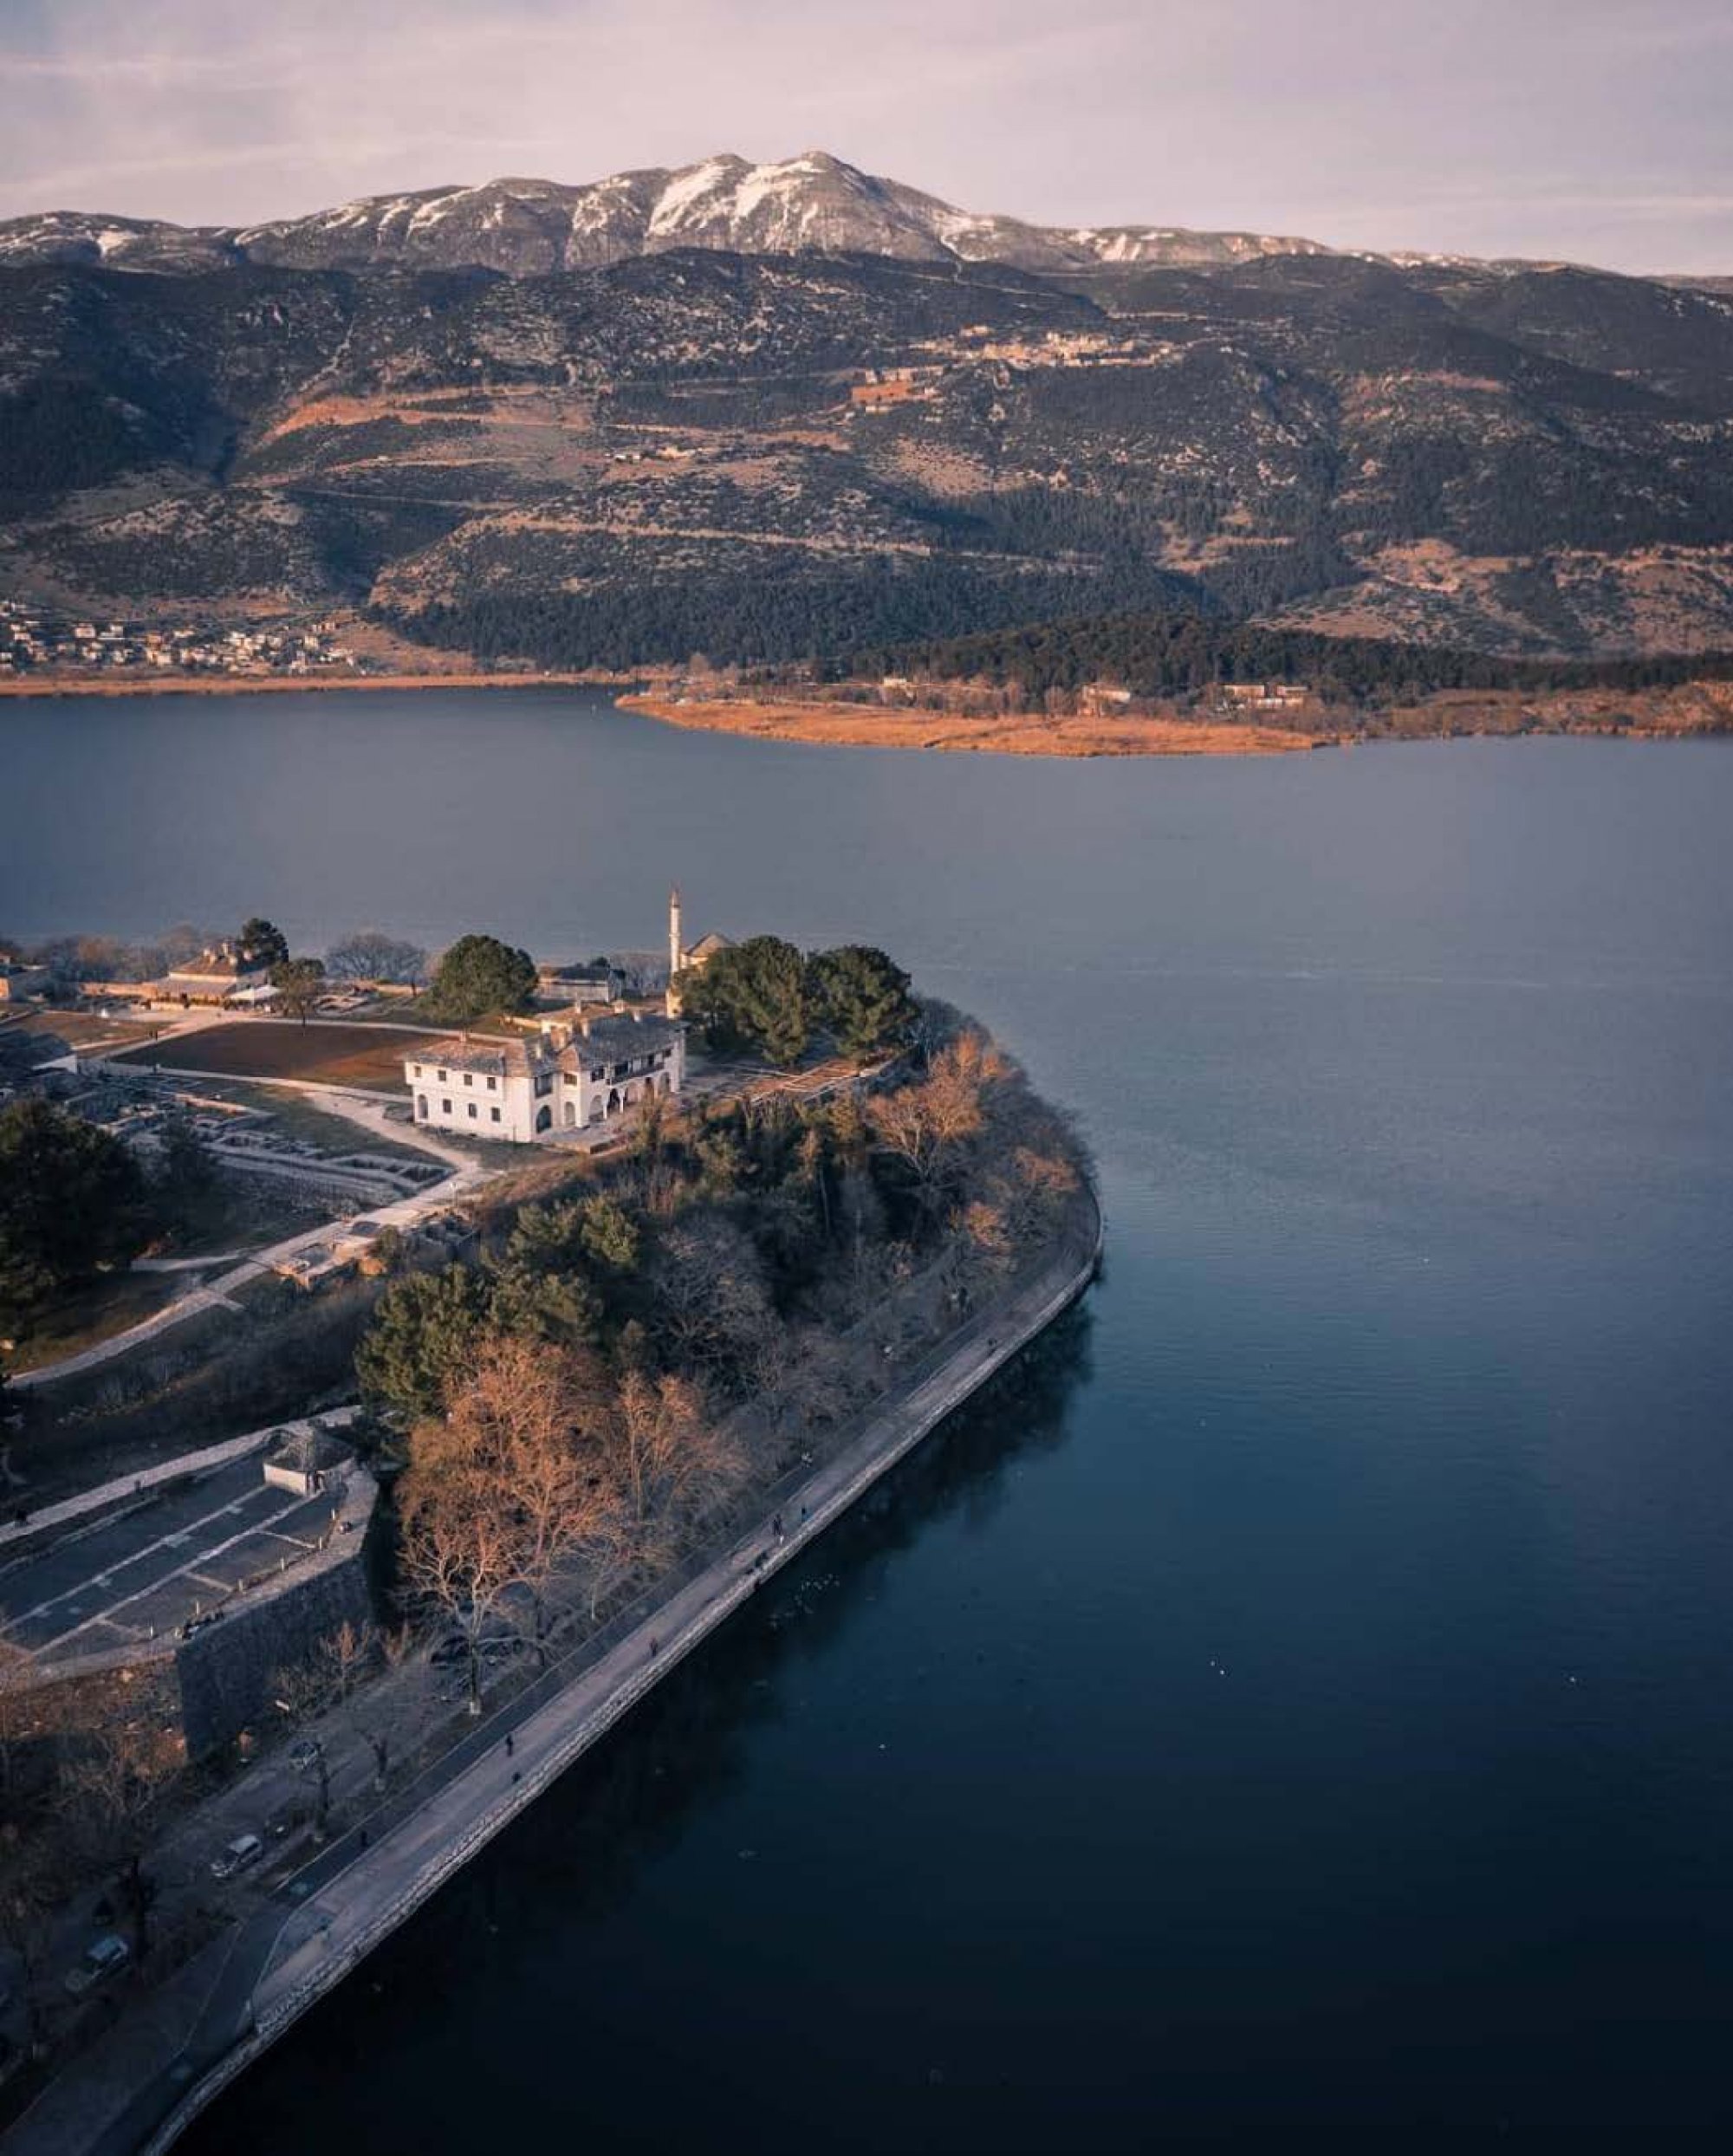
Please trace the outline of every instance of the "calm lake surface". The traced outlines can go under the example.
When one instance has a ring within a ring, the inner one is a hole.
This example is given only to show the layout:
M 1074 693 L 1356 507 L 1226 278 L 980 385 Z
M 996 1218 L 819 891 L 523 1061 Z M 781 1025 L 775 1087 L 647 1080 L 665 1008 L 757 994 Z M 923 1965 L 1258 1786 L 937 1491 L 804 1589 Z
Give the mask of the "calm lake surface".
M 659 943 L 669 880 L 685 887 L 688 928 L 878 942 L 994 1027 L 1083 1123 L 1098 1156 L 1109 1236 L 1107 1275 L 1082 1312 L 717 1640 L 204 2120 L 187 2147 L 282 2156 L 325 2144 L 385 2156 L 492 2146 L 642 2150 L 1126 2152 L 1168 2144 L 1401 2148 L 1704 2146 L 1733 2123 L 1733 745 L 1464 742 L 1259 761 L 1048 763 L 767 745 L 666 731 L 587 695 L 544 691 L 0 705 L 0 930 L 133 932 L 268 913 L 308 947 L 371 922 L 429 944 L 484 927 L 556 957 Z

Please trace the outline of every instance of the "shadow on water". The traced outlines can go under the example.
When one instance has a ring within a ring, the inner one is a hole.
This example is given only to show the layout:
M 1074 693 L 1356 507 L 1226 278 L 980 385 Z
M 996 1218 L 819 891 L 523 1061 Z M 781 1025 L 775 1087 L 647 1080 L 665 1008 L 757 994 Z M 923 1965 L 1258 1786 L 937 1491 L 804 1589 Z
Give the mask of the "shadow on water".
M 574 1927 L 600 1922 L 628 1903 L 646 1871 L 740 1776 L 749 1733 L 782 1719 L 788 1679 L 799 1665 L 831 1650 L 875 1592 L 886 1569 L 938 1523 L 957 1516 L 976 1527 L 998 1509 L 1012 1465 L 1065 1444 L 1072 1399 L 1092 1375 L 1092 1315 L 1085 1302 L 1072 1308 L 661 1684 L 634 1712 L 197 2121 L 179 2145 L 193 2156 L 303 2148 L 335 2106 L 354 2102 L 363 2068 L 375 2085 L 425 2069 L 430 2016 L 455 2039 L 474 2041 L 451 2003 L 462 1996 L 503 1997 L 568 1955 Z

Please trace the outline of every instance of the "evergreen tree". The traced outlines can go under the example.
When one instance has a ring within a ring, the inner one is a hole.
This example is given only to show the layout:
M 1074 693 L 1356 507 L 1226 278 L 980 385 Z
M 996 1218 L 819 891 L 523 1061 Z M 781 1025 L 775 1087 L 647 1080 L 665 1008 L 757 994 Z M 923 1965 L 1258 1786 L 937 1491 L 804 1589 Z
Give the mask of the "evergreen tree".
M 699 1023 L 714 1046 L 756 1048 L 771 1062 L 786 1067 L 796 1063 L 805 1053 L 814 1029 L 815 1009 L 806 961 L 795 945 L 766 934 L 719 951 L 703 966 L 679 974 L 675 984 L 683 1006 Z
M 846 1055 L 861 1061 L 905 1043 L 917 1013 L 909 990 L 909 977 L 880 950 L 868 946 L 846 945 L 815 954 L 811 969 L 819 1018 Z
M 288 962 L 290 955 L 287 937 L 275 924 L 262 917 L 251 917 L 243 925 L 236 943 L 241 958 L 255 965 L 271 967 Z
M 435 1273 L 412 1273 L 395 1281 L 381 1297 L 371 1325 L 356 1351 L 355 1368 L 367 1401 L 412 1419 L 439 1412 L 452 1383 L 468 1373 L 487 1328 L 489 1296 L 479 1275 L 458 1264 Z
M 108 1133 L 44 1100 L 19 1100 L 0 1111 L 0 1311 L 21 1321 L 42 1303 L 91 1278 L 103 1268 L 127 1263 L 144 1245 L 153 1226 L 144 1179 L 131 1151 Z
M 452 1023 L 468 1023 L 496 1012 L 517 1012 L 528 1007 L 537 984 L 536 968 L 527 952 L 487 934 L 470 934 L 460 938 L 440 958 L 432 987 L 431 1000 L 440 1016 Z

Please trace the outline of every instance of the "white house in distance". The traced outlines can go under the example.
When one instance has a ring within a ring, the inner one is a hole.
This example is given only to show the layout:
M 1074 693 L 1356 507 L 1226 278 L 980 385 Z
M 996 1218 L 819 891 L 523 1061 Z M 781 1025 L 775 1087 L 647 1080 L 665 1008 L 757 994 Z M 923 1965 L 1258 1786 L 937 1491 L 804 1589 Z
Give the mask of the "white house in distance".
M 238 951 L 226 942 L 205 950 L 200 957 L 171 969 L 159 991 L 166 1000 L 178 997 L 186 1003 L 222 1003 L 246 997 L 253 1001 L 267 1000 L 269 964 Z M 267 997 L 256 993 L 264 989 Z
M 416 1121 L 432 1128 L 513 1142 L 554 1139 L 564 1132 L 603 1125 L 652 1097 L 678 1095 L 685 1077 L 685 1027 L 666 1017 L 639 1012 L 592 1016 L 580 1010 L 568 1021 L 543 1020 L 540 1033 L 512 1039 L 457 1035 L 419 1046 L 404 1062 Z

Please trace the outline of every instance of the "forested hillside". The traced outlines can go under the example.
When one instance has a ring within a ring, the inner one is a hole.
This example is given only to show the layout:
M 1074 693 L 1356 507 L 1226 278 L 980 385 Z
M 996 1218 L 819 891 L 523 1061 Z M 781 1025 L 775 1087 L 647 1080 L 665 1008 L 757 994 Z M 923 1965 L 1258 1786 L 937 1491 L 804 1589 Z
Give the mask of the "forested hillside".
M 211 607 L 229 619 L 330 607 L 369 613 L 409 637 L 493 662 L 624 668 L 655 660 L 840 661 L 892 646 L 1143 611 L 1535 658 L 1705 651 L 1733 646 L 1733 304 L 1719 294 L 1584 271 L 1389 263 L 1314 252 L 1201 266 L 1016 268 L 856 254 L 738 255 L 706 248 L 542 274 L 232 265 L 153 275 L 52 261 L 0 270 L 0 596 L 107 613 Z

